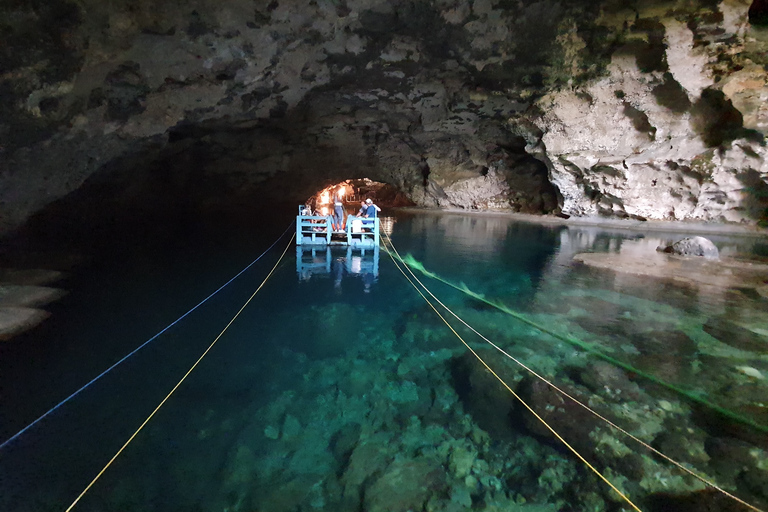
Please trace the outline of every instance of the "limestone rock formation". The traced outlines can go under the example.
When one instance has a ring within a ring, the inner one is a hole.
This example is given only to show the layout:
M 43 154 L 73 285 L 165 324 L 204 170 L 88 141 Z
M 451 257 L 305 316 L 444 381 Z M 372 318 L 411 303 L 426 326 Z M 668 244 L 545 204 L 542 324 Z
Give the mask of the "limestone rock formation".
M 714 260 L 719 259 L 719 252 L 716 246 L 709 239 L 699 236 L 695 236 L 682 239 L 674 243 L 664 251 L 684 256 L 698 256 Z
M 79 213 L 145 211 L 150 207 L 236 209 L 260 200 L 303 200 L 327 182 L 366 177 L 394 185 L 419 205 L 438 207 L 659 219 L 754 223 L 767 221 L 768 183 L 764 137 L 768 124 L 766 72 L 768 37 L 761 18 L 746 0 L 677 3 L 670 0 L 632 6 L 610 0 L 496 2 L 488 0 L 348 0 L 334 1 L 262 0 L 149 2 L 139 1 L 54 0 L 43 3 L 16 2 L 0 6 L 0 25 L 6 38 L 0 58 L 0 84 L 4 98 L 0 120 L 0 232 L 9 232 L 58 199 L 84 208 Z

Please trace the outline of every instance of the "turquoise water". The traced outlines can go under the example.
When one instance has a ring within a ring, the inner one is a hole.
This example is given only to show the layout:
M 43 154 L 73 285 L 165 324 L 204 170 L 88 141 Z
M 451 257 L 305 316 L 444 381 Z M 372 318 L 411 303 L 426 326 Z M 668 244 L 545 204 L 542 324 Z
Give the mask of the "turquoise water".
M 288 511 L 629 510 L 628 505 L 549 433 L 473 357 L 402 276 L 385 252 L 361 254 L 342 250 L 303 252 L 291 245 L 276 272 L 190 376 L 79 502 L 75 510 L 166 511 Z M 757 506 L 768 507 L 767 435 L 641 377 L 644 372 L 759 424 L 767 424 L 768 302 L 753 290 L 699 287 L 586 268 L 571 261 L 578 252 L 640 252 L 681 236 L 523 224 L 502 217 L 403 213 L 395 215 L 391 238 L 402 254 L 409 253 L 431 271 L 511 309 L 561 338 L 554 337 L 458 290 L 429 279 L 423 281 L 451 310 L 516 358 L 647 443 Z M 260 253 L 278 233 L 247 238 L 149 248 L 112 258 L 69 280 L 70 296 L 54 307 L 50 322 L 3 352 L 3 440 L 201 300 Z M 287 242 L 286 238 L 252 269 L 181 323 L 0 452 L 0 510 L 63 510 L 77 497 L 223 329 L 269 271 Z M 737 510 L 725 499 L 557 394 L 452 319 L 450 323 L 507 384 L 643 510 Z M 760 253 L 765 247 L 753 239 L 712 237 L 723 253 Z M 563 340 L 563 336 L 591 343 L 593 349 L 637 370 L 622 369 Z

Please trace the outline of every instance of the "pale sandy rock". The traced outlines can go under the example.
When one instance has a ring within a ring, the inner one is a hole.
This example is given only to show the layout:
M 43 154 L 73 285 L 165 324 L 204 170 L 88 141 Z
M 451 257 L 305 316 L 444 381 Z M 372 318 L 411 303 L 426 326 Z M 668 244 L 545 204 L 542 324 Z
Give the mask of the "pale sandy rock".
M 7 340 L 32 328 L 39 324 L 50 316 L 48 312 L 38 309 L 22 307 L 0 307 L 0 341 Z
M 641 255 L 629 255 L 602 253 L 583 253 L 574 256 L 574 260 L 590 266 L 616 272 L 671 280 L 679 284 L 690 286 L 702 286 L 718 288 L 759 288 L 768 278 L 768 265 L 763 264 L 724 259 L 720 261 L 714 261 L 703 259 L 694 259 L 658 253 Z
M 749 377 L 760 380 L 766 379 L 765 378 L 760 371 L 753 367 L 745 366 L 740 366 L 736 369 Z
M 687 25 L 674 19 L 666 18 L 663 22 L 665 30 L 665 41 L 667 45 L 666 58 L 671 73 L 675 80 L 682 85 L 692 101 L 696 100 L 704 89 L 712 85 L 713 81 L 708 75 L 707 66 L 710 58 L 702 49 L 694 50 L 694 39 L 693 34 Z
M 674 254 L 685 256 L 696 256 L 703 257 L 710 260 L 715 260 L 719 259 L 719 252 L 717 248 L 709 239 L 699 236 L 685 238 L 674 243 L 667 249 Z
M 718 7 L 723 16 L 723 27 L 727 32 L 735 34 L 743 37 L 750 27 L 747 13 L 752 2 L 751 0 L 723 0 Z
M 54 288 L 39 286 L 17 285 L 0 285 L 0 307 L 10 307 L 14 306 L 25 307 L 30 307 L 43 305 L 54 301 L 62 297 L 66 292 L 62 290 Z
M 651 219 L 668 220 L 696 219 L 735 222 L 751 222 L 760 217 L 765 206 L 754 192 L 768 182 L 763 147 L 745 140 L 736 142 L 726 151 L 709 150 L 689 125 L 689 116 L 676 114 L 658 104 L 653 93 L 654 81 L 661 79 L 640 72 L 633 58 L 615 55 L 610 68 L 611 76 L 587 87 L 584 91 L 561 91 L 538 101 L 545 114 L 538 125 L 544 133 L 541 139 L 551 163 L 550 178 L 563 196 L 563 212 L 576 215 L 595 215 L 634 216 Z M 687 84 L 692 91 L 700 91 L 706 80 Z M 693 68 L 685 68 L 685 74 L 696 75 Z M 675 30 L 684 32 L 689 29 L 675 26 Z M 622 98 L 617 98 L 616 91 L 620 91 Z
M 735 107 L 743 116 L 744 127 L 768 133 L 768 83 L 765 70 L 762 66 L 752 64 L 724 79 L 719 85 L 722 91 Z
M 456 182 L 444 189 L 446 195 L 448 200 L 452 206 L 459 206 L 470 209 L 482 206 L 487 206 L 489 202 L 497 208 L 509 208 L 509 202 L 505 199 L 510 190 L 509 186 L 501 174 L 491 167 L 485 176 L 479 176 Z

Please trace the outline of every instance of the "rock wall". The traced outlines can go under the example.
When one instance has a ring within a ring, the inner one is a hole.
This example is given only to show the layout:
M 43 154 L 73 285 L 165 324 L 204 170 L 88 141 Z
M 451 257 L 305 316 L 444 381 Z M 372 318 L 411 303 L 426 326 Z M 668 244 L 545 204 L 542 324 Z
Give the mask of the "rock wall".
M 764 136 L 766 119 L 763 99 L 768 98 L 764 65 L 757 66 L 752 59 L 765 59 L 754 53 L 765 35 L 750 29 L 747 20 L 748 3 L 724 2 L 711 12 L 699 11 L 684 23 L 681 15 L 652 18 L 655 11 L 617 11 L 612 18 L 603 17 L 597 22 L 630 27 L 626 37 L 613 53 L 606 75 L 575 90 L 550 93 L 537 103 L 544 113 L 538 123 L 543 132 L 542 140 L 550 159 L 551 178 L 564 197 L 563 211 L 577 215 L 600 214 L 660 219 L 747 222 L 765 219 L 768 194 Z
M 107 186 L 113 209 L 146 202 L 160 184 L 186 204 L 232 207 L 256 200 L 302 200 L 330 181 L 366 177 L 396 185 L 419 205 L 568 214 L 755 223 L 766 218 L 768 191 L 764 133 L 768 124 L 766 74 L 768 36 L 747 1 L 654 2 L 649 8 L 617 2 L 450 0 L 414 1 L 354 0 L 339 1 L 235 0 L 223 4 L 209 0 L 139 1 L 54 0 L 0 5 L 0 23 L 6 41 L 0 54 L 0 90 L 4 98 L 0 127 L 0 233 L 16 228 L 35 212 L 60 199 L 106 203 L 102 193 Z

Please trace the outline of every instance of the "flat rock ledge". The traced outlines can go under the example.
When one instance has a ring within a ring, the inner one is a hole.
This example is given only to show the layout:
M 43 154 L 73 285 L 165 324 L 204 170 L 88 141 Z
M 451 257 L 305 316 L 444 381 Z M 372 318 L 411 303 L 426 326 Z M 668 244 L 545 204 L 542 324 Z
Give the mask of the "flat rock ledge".
M 38 325 L 50 316 L 49 312 L 37 308 L 59 299 L 66 294 L 65 290 L 40 285 L 48 284 L 62 279 L 66 274 L 58 271 L 41 269 L 0 269 L 0 341 L 6 341 Z
M 616 272 L 671 280 L 678 283 L 698 286 L 702 285 L 720 288 L 742 288 L 753 289 L 765 298 L 768 293 L 768 264 L 731 259 L 713 260 L 685 257 L 660 253 L 650 253 L 646 255 L 628 255 L 605 253 L 582 253 L 575 255 L 573 259 L 591 267 L 611 270 Z
M 0 284 L 42 286 L 47 285 L 65 278 L 66 274 L 60 271 L 43 269 L 14 269 L 0 268 Z
M 50 316 L 49 312 L 42 310 L 33 308 L 21 307 L 0 307 L 0 341 L 6 341 L 38 325 Z
M 44 305 L 59 299 L 66 293 L 64 290 L 49 287 L 22 285 L 0 285 L 0 307 L 10 307 L 14 306 L 25 307 L 32 307 Z

